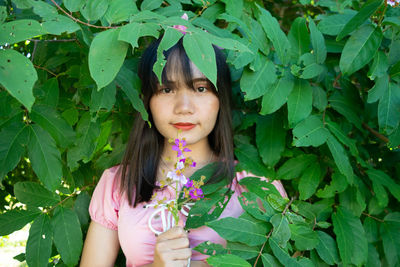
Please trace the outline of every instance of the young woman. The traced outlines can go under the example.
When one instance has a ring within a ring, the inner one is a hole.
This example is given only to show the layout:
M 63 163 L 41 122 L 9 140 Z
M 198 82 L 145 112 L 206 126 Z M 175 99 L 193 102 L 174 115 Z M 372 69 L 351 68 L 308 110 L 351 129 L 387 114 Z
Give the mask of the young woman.
M 197 164 L 195 168 L 186 169 L 184 175 L 189 178 L 193 172 L 212 162 L 216 162 L 218 167 L 211 180 L 222 175 L 230 179 L 231 189 L 235 191 L 221 217 L 238 217 L 243 211 L 237 198 L 243 190 L 236 181 L 249 175 L 244 172 L 234 174 L 234 160 L 230 105 L 231 89 L 230 73 L 223 54 L 218 48 L 214 48 L 216 54 L 218 91 L 188 58 L 184 50 L 181 39 L 178 43 L 165 53 L 167 63 L 162 75 L 161 85 L 152 70 L 153 66 L 156 61 L 157 50 L 160 40 L 155 41 L 144 52 L 139 67 L 139 76 L 142 82 L 143 102 L 150 115 L 151 127 L 137 115 L 122 164 L 105 171 L 94 191 L 89 210 L 92 220 L 87 235 L 81 260 L 81 266 L 113 266 L 120 247 L 126 256 L 127 266 L 187 266 L 190 258 L 190 266 L 208 266 L 205 260 L 207 256 L 190 249 L 205 241 L 222 244 L 226 243 L 213 230 L 205 226 L 187 232 L 179 225 L 162 233 L 163 217 L 154 215 L 151 197 L 156 192 L 159 199 L 175 199 L 175 192 L 169 186 L 160 188 L 160 182 L 166 178 L 165 171 L 173 170 L 178 155 L 167 140 L 176 138 L 185 139 L 190 152 L 186 152 L 185 157 L 191 157 Z M 285 194 L 282 185 L 276 181 L 276 186 L 283 196 Z M 158 229 L 160 234 L 156 236 L 149 226 L 150 219 L 153 229 Z M 181 226 L 186 220 L 184 213 L 180 214 Z

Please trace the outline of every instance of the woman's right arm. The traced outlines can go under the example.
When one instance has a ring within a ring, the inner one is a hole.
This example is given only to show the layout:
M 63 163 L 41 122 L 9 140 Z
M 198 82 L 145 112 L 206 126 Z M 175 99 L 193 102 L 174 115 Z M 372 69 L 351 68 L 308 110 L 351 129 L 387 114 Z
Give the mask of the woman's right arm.
M 93 220 L 90 224 L 84 245 L 80 265 L 80 267 L 92 266 L 101 267 L 107 267 L 114 266 L 115 261 L 118 255 L 119 249 L 120 247 L 118 237 L 118 232 L 115 230 L 109 229 L 94 221 Z

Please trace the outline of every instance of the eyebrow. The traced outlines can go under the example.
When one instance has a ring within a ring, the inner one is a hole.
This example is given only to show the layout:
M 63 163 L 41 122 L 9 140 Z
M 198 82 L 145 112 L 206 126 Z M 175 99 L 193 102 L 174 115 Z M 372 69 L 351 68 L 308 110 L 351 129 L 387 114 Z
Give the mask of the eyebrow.
M 199 82 L 208 82 L 210 81 L 206 78 L 204 77 L 200 77 L 202 78 L 195 78 L 191 80 L 192 83 Z M 166 79 L 165 84 L 175 84 L 176 82 L 171 80 L 167 80 Z

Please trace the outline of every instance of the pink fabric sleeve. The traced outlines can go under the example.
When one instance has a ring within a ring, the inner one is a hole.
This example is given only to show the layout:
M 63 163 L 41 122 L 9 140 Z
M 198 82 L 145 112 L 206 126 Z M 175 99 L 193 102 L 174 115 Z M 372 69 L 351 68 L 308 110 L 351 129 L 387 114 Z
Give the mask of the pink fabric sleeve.
M 249 177 L 258 177 L 262 180 L 264 180 L 268 181 L 270 179 L 263 177 L 257 176 L 251 173 L 244 171 L 240 172 L 237 172 L 236 177 L 233 182 L 233 186 L 235 186 L 235 191 L 239 191 L 239 193 L 242 193 L 243 191 L 247 191 L 245 188 L 238 183 L 242 178 Z M 279 180 L 274 180 L 272 183 L 276 188 L 278 190 L 282 197 L 287 198 L 288 198 L 287 194 L 282 184 Z
M 116 178 L 118 167 L 114 167 L 104 171 L 93 193 L 90 204 L 89 209 L 89 213 L 92 220 L 110 229 L 114 230 L 118 230 L 118 219 L 119 203 L 120 199 L 118 191 L 117 182 Z

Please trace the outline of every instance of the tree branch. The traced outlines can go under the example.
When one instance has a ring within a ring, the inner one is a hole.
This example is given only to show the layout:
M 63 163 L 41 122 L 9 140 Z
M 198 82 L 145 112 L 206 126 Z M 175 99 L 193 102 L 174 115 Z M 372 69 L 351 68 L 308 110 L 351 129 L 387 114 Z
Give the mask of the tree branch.
M 363 122 L 362 124 L 363 128 L 367 129 L 370 132 L 379 139 L 385 142 L 386 143 L 390 142 L 389 141 L 389 139 L 385 136 L 381 134 L 372 128 L 367 124 Z

